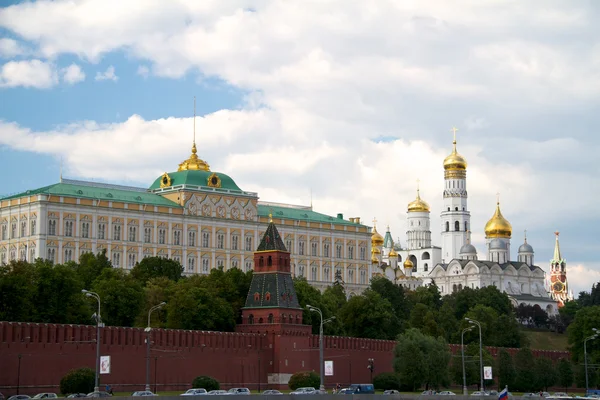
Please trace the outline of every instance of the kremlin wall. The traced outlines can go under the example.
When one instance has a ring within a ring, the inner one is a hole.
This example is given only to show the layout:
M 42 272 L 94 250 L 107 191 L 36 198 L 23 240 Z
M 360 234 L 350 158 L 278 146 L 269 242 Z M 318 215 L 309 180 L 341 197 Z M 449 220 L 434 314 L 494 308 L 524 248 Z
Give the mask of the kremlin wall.
M 317 335 L 305 334 L 283 329 L 277 333 L 238 333 L 156 329 L 152 333 L 150 388 L 158 392 L 190 389 L 192 380 L 198 375 L 210 375 L 220 381 L 223 388 L 242 386 L 254 390 L 272 388 L 287 388 L 287 379 L 295 372 L 309 370 L 319 371 L 319 339 Z M 95 355 L 95 326 L 42 324 L 0 322 L 0 390 L 5 396 L 17 393 L 33 394 L 45 391 L 58 392 L 60 379 L 72 368 L 87 367 L 94 369 Z M 325 337 L 325 360 L 334 361 L 334 376 L 326 376 L 326 386 L 330 388 L 337 383 L 344 385 L 370 381 L 370 373 L 367 367 L 369 357 L 375 360 L 375 374 L 392 371 L 394 341 L 374 340 L 343 337 Z M 101 387 L 109 383 L 115 392 L 143 390 L 145 384 L 146 358 L 145 332 L 143 328 L 104 327 L 101 334 L 101 355 L 111 355 L 111 374 L 101 375 Z M 533 351 L 535 355 L 556 359 L 570 356 L 567 351 Z M 460 353 L 460 345 L 450 345 L 453 353 Z M 487 348 L 493 356 L 497 354 L 498 348 Z M 509 349 L 514 353 L 518 349 Z

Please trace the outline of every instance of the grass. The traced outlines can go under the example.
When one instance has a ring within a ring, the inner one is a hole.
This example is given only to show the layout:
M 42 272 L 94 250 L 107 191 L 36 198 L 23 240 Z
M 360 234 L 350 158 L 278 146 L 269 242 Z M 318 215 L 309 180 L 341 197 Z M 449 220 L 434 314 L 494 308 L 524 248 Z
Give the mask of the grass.
M 529 340 L 531 349 L 548 350 L 568 351 L 568 338 L 567 334 L 558 334 L 553 332 L 545 331 L 537 331 L 528 329 L 523 331 Z

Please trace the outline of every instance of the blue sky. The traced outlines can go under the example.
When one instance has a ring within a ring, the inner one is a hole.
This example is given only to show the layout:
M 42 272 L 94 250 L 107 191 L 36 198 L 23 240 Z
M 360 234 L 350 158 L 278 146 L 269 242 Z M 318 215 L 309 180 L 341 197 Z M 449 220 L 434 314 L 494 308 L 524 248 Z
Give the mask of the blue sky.
M 499 191 L 503 213 L 513 224 L 513 250 L 522 242 L 525 228 L 539 264 L 546 269 L 554 247 L 554 231 L 560 231 L 563 253 L 569 262 L 574 291 L 589 289 L 591 282 L 600 280 L 599 246 L 595 225 L 600 219 L 596 198 L 600 194 L 599 139 L 593 130 L 600 125 L 600 37 L 597 26 L 598 8 L 583 1 L 549 3 L 539 0 L 516 6 L 509 0 L 490 3 L 475 0 L 404 2 L 382 1 L 368 7 L 364 2 L 344 1 L 326 3 L 237 0 L 231 2 L 179 0 L 170 1 L 130 0 L 126 10 L 118 0 L 2 2 L 0 13 L 0 167 L 13 173 L 0 192 L 8 194 L 57 182 L 62 158 L 64 177 L 146 186 L 188 156 L 192 133 L 193 96 L 197 96 L 197 132 L 199 155 L 216 170 L 230 174 L 243 189 L 257 192 L 263 200 L 309 205 L 311 192 L 317 211 L 378 220 L 404 242 L 406 227 L 406 205 L 414 199 L 417 179 L 421 180 L 421 196 L 431 204 L 434 241 L 438 245 L 443 183 L 442 161 L 451 149 L 451 126 L 458 126 L 458 149 L 469 160 L 468 185 L 474 244 L 485 259 L 483 227 L 494 211 L 496 195 Z

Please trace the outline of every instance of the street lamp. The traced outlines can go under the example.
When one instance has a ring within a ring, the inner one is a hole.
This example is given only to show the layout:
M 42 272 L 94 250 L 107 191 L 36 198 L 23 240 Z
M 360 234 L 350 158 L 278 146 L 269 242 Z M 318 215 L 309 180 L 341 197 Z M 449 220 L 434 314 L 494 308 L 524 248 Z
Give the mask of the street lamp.
M 150 324 L 152 312 L 161 308 L 167 303 L 162 301 L 161 303 L 150 308 L 148 315 L 148 321 L 146 329 L 145 327 L 146 337 L 146 378 L 146 382 L 145 391 L 150 391 L 150 336 L 151 328 Z
M 480 366 L 479 370 L 480 374 L 480 390 L 483 391 L 484 389 L 483 371 L 482 350 L 482 337 L 481 324 L 477 321 L 469 318 L 465 318 L 470 324 L 477 325 L 479 329 L 480 349 Z
M 468 390 L 466 382 L 465 362 L 464 347 L 464 332 L 468 332 L 473 330 L 474 326 L 470 326 L 470 327 L 463 329 L 461 335 L 461 344 L 462 362 L 463 384 L 463 395 L 468 395 Z
M 323 319 L 322 311 L 318 308 L 307 304 L 308 311 L 316 312 L 319 314 L 320 318 L 319 346 L 320 356 L 320 390 L 325 390 L 324 377 L 324 368 L 323 337 L 323 325 L 334 320 L 336 317 L 334 316 L 324 320 Z
M 101 302 L 100 297 L 97 293 L 82 289 L 82 293 L 83 293 L 88 297 L 92 297 L 97 300 L 98 304 L 98 309 L 96 314 L 95 312 L 96 326 L 96 356 L 95 379 L 95 383 L 94 392 L 99 392 L 99 383 L 100 361 L 100 347 L 101 341 L 100 332 L 100 328 L 102 324 L 101 319 Z
M 585 393 L 587 397 L 588 391 L 588 378 L 587 357 L 587 341 L 597 339 L 600 335 L 600 333 L 597 328 L 592 328 L 592 329 L 595 333 L 592 335 L 584 339 L 584 356 L 585 370 L 585 374 L 586 391 Z

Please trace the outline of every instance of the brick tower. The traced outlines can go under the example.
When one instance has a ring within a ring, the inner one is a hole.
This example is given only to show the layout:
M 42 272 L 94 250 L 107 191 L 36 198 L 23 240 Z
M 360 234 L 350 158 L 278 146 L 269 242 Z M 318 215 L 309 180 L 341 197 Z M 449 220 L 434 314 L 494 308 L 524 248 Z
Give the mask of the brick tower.
M 270 217 L 269 224 L 257 249 L 254 254 L 254 271 L 245 306 L 242 310 L 242 324 L 238 324 L 236 330 L 240 332 L 251 333 L 262 333 L 289 334 L 307 336 L 311 333 L 311 325 L 302 325 L 303 310 L 300 306 L 296 295 L 290 270 L 290 254 L 287 250 L 275 225 Z

